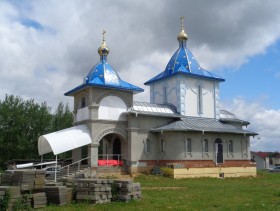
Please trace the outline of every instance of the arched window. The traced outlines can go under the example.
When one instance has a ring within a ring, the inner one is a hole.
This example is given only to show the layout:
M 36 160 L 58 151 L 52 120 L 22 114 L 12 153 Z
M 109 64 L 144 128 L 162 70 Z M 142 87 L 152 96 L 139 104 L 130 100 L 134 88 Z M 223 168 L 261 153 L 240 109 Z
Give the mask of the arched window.
M 208 148 L 209 150 L 208 145 L 208 140 L 206 139 L 204 139 L 203 144 L 203 148 L 204 152 L 208 152 Z
M 148 138 L 146 141 L 146 151 L 149 152 L 150 152 L 150 140 Z
M 187 152 L 191 152 L 192 150 L 192 145 L 190 137 L 189 139 L 188 137 L 185 141 L 185 151 Z
M 86 106 L 86 99 L 87 98 L 83 97 L 81 99 L 81 108 L 87 107 Z
M 233 141 L 231 140 L 229 140 L 228 144 L 228 148 L 229 152 L 233 152 Z

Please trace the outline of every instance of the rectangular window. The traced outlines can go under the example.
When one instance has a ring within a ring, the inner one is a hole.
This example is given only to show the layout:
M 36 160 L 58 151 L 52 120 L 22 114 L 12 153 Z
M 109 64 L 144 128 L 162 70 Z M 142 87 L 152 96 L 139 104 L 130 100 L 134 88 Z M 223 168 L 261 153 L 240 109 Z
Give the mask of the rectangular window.
M 164 87 L 163 90 L 163 103 L 167 103 L 167 87 Z
M 192 140 L 188 138 L 185 142 L 185 151 L 187 152 L 191 152 L 192 148 L 191 141 Z
M 233 141 L 231 140 L 229 140 L 229 142 L 228 146 L 229 152 L 233 152 Z
M 165 140 L 161 139 L 161 152 L 164 152 L 164 141 Z
M 197 108 L 198 110 L 198 114 L 202 114 L 203 113 L 202 108 L 202 89 L 201 85 L 198 85 L 197 88 L 197 104 L 198 102 Z
M 204 152 L 208 152 L 208 140 L 206 138 L 204 141 Z

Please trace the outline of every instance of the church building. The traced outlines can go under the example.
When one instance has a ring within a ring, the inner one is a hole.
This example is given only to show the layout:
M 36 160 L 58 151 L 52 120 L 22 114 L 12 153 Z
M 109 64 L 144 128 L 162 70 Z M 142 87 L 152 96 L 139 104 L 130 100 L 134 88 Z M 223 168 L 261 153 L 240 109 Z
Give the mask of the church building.
M 51 134 L 41 136 L 38 141 L 39 154 L 41 155 L 52 151 L 56 154 L 68 150 L 72 150 L 73 162 L 88 156 L 91 168 L 98 168 L 102 160 L 117 160 L 126 172 L 132 174 L 143 172 L 148 172 L 155 167 L 170 167 L 173 172 L 174 178 L 197 177 L 227 177 L 256 176 L 256 166 L 250 162 L 250 137 L 258 134 L 245 129 L 249 122 L 237 118 L 234 114 L 220 108 L 219 84 L 226 80 L 202 68 L 187 47 L 188 37 L 184 30 L 183 21 L 181 20 L 181 30 L 177 37 L 179 48 L 173 55 L 162 72 L 144 83 L 150 90 L 150 102 L 133 101 L 133 96 L 145 90 L 122 80 L 115 69 L 108 63 L 109 49 L 105 42 L 105 31 L 103 35 L 103 40 L 98 50 L 100 60 L 83 79 L 81 84 L 64 94 L 74 98 L 74 127 Z M 55 151 L 59 147 L 64 149 Z

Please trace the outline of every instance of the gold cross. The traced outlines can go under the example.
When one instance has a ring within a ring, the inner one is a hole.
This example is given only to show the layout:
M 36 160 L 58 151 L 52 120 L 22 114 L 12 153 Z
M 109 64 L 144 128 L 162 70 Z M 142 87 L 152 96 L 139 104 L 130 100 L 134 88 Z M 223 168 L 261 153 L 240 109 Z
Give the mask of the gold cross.
M 103 34 L 103 41 L 105 41 L 105 34 L 106 32 L 103 28 L 102 36 Z
M 181 27 L 183 28 L 184 17 L 182 15 L 180 19 L 181 19 Z

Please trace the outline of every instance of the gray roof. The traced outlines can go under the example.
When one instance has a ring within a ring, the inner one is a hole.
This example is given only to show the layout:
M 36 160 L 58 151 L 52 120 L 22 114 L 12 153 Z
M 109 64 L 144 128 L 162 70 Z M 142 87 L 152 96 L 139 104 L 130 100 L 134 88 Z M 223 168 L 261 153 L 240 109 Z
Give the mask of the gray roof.
M 232 113 L 228 111 L 224 110 L 220 110 L 220 120 L 224 122 L 237 122 L 242 124 L 240 125 L 247 125 L 251 124 L 247 121 L 242 120 L 237 118 L 236 115 L 235 115 Z
M 246 135 L 258 135 L 257 133 L 241 129 L 238 128 L 232 125 L 222 123 L 221 121 L 211 118 L 190 117 L 184 117 L 177 121 L 175 121 L 167 125 L 158 128 L 154 128 L 150 130 L 154 132 L 169 131 L 185 131 L 202 132 L 206 132 L 225 133 L 243 134 Z
M 181 117 L 183 116 L 178 113 L 177 112 L 175 106 L 174 106 L 170 104 L 156 104 L 145 102 L 134 101 L 133 103 L 133 107 L 129 108 L 129 113 L 135 113 L 140 114 L 153 116 L 172 117 Z

